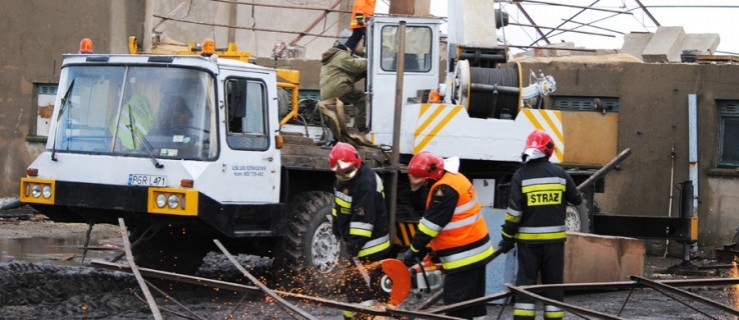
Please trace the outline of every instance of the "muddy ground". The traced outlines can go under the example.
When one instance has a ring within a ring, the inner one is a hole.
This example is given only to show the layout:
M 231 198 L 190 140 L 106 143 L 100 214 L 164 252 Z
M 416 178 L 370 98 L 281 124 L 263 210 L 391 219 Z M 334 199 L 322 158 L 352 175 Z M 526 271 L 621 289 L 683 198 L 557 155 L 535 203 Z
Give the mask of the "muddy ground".
M 90 245 L 101 250 L 90 254 L 85 262 L 81 263 L 81 249 L 75 248 L 76 254 L 52 254 L 21 257 L 11 249 L 6 248 L 8 242 L 15 239 L 58 238 L 83 238 L 88 228 L 83 224 L 54 223 L 47 220 L 6 215 L 0 219 L 0 319 L 153 319 L 151 312 L 134 277 L 130 274 L 89 267 L 90 258 L 105 259 L 115 255 L 118 251 L 105 251 L 106 247 L 121 246 L 120 227 L 111 225 L 96 225 L 93 230 Z M 156 283 L 171 299 L 152 291 L 165 319 L 293 319 L 276 306 L 259 297 L 240 293 L 194 286 L 170 286 L 165 283 Z M 567 293 L 566 302 L 583 307 L 614 315 L 623 307 L 621 318 L 629 319 L 736 319 L 731 314 L 682 298 L 689 307 L 649 288 L 632 291 L 588 292 Z M 210 252 L 198 272 L 198 276 L 247 284 L 236 268 L 223 255 Z M 668 273 L 664 270 L 681 262 L 678 258 L 658 256 L 647 256 L 644 276 L 654 279 L 670 279 L 687 277 Z M 688 289 L 694 294 L 728 305 L 735 305 L 733 288 L 699 287 Z M 241 255 L 237 258 L 245 268 L 262 279 L 269 279 L 270 258 Z M 319 319 L 342 319 L 341 311 L 299 303 L 298 306 Z M 512 319 L 511 306 L 490 305 L 487 319 Z M 720 269 L 702 274 L 703 277 L 726 277 L 729 270 Z M 403 307 L 415 305 L 424 300 L 411 297 Z M 715 264 L 715 260 L 696 260 L 698 264 Z M 323 298 L 343 301 L 343 296 L 328 296 Z M 568 312 L 565 319 L 583 319 Z M 187 309 L 175 303 L 182 303 Z

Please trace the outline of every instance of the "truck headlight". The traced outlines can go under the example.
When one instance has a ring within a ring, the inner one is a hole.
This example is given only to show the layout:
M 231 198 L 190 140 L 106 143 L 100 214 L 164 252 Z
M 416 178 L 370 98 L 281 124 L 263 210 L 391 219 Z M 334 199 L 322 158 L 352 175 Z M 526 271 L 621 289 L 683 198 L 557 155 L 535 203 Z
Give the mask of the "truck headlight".
M 163 208 L 166 204 L 166 199 L 167 201 L 166 195 L 162 193 L 161 193 L 156 196 L 156 204 L 159 208 Z
M 40 184 L 36 184 L 32 186 L 31 192 L 32 196 L 36 198 L 40 197 L 42 192 L 42 188 Z
M 167 206 L 168 204 L 169 208 L 174 209 L 178 207 L 179 205 L 179 200 L 177 196 L 178 195 L 172 194 L 168 197 L 167 202 Z
M 52 189 L 50 185 L 44 185 L 42 188 L 42 196 L 47 199 L 49 199 L 52 195 Z

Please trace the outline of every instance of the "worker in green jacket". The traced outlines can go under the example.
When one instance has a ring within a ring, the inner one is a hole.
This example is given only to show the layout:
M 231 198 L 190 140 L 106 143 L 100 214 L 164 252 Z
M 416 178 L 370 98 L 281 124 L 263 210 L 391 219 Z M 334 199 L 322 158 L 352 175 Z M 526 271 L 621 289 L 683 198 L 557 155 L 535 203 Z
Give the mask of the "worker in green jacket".
M 356 108 L 355 127 L 361 132 L 367 132 L 366 109 L 366 96 L 364 91 L 355 87 L 355 83 L 366 77 L 367 67 L 367 61 L 361 58 L 357 58 L 351 55 L 351 51 L 343 44 L 337 40 L 334 46 L 323 53 L 321 61 L 322 65 L 320 73 L 320 99 L 325 100 L 333 98 L 337 98 L 346 104 L 351 104 Z

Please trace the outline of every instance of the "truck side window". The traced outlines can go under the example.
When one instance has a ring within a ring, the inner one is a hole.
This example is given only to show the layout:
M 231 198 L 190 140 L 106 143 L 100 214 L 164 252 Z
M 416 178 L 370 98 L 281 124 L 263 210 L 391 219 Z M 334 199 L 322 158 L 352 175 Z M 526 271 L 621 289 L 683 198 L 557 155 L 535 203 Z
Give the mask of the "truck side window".
M 254 80 L 240 79 L 229 79 L 226 84 L 227 114 L 228 120 L 227 143 L 232 149 L 255 150 L 266 150 L 269 145 L 266 111 L 267 112 L 266 86 L 262 82 Z
M 431 68 L 432 41 L 431 36 L 431 29 L 426 27 L 409 26 L 406 30 L 406 38 L 404 66 L 405 72 L 428 72 Z M 382 28 L 381 68 L 385 71 L 396 71 L 398 46 L 397 40 L 398 26 L 386 26 Z

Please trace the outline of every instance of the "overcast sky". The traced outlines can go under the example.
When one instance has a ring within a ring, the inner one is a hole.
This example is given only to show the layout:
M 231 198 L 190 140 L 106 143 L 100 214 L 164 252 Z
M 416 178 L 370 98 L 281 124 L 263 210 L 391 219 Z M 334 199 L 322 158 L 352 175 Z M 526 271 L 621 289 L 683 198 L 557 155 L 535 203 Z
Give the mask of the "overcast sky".
M 682 26 L 686 33 L 718 33 L 721 41 L 716 51 L 739 53 L 739 0 L 640 0 L 662 26 Z M 623 44 L 623 35 L 618 33 L 641 32 L 654 32 L 657 28 L 650 18 L 639 8 L 635 0 L 599 0 L 593 7 L 599 9 L 626 12 L 632 9 L 630 14 L 618 14 L 613 12 L 586 10 L 559 28 L 584 31 L 604 35 L 592 35 L 568 32 L 548 37 L 552 43 L 564 41 L 574 42 L 576 46 L 597 49 L 620 49 Z M 552 0 L 524 1 L 522 6 L 537 25 L 549 27 L 556 27 L 583 9 L 543 4 L 543 2 L 581 6 L 588 6 L 597 0 Z M 498 37 L 505 38 L 508 44 L 530 46 L 539 36 L 534 29 L 515 26 L 507 26 L 504 32 L 499 30 Z M 510 16 L 510 23 L 531 24 L 514 3 L 496 3 L 496 7 L 501 6 Z M 446 16 L 447 7 L 446 0 L 431 0 L 431 14 L 442 16 Z M 386 4 L 381 0 L 378 4 L 378 12 L 387 12 Z M 536 45 L 545 45 L 545 41 L 539 41 Z M 580 25 L 592 23 L 593 27 Z M 668 6 L 684 6 L 673 8 Z M 552 31 L 556 34 L 562 31 Z

